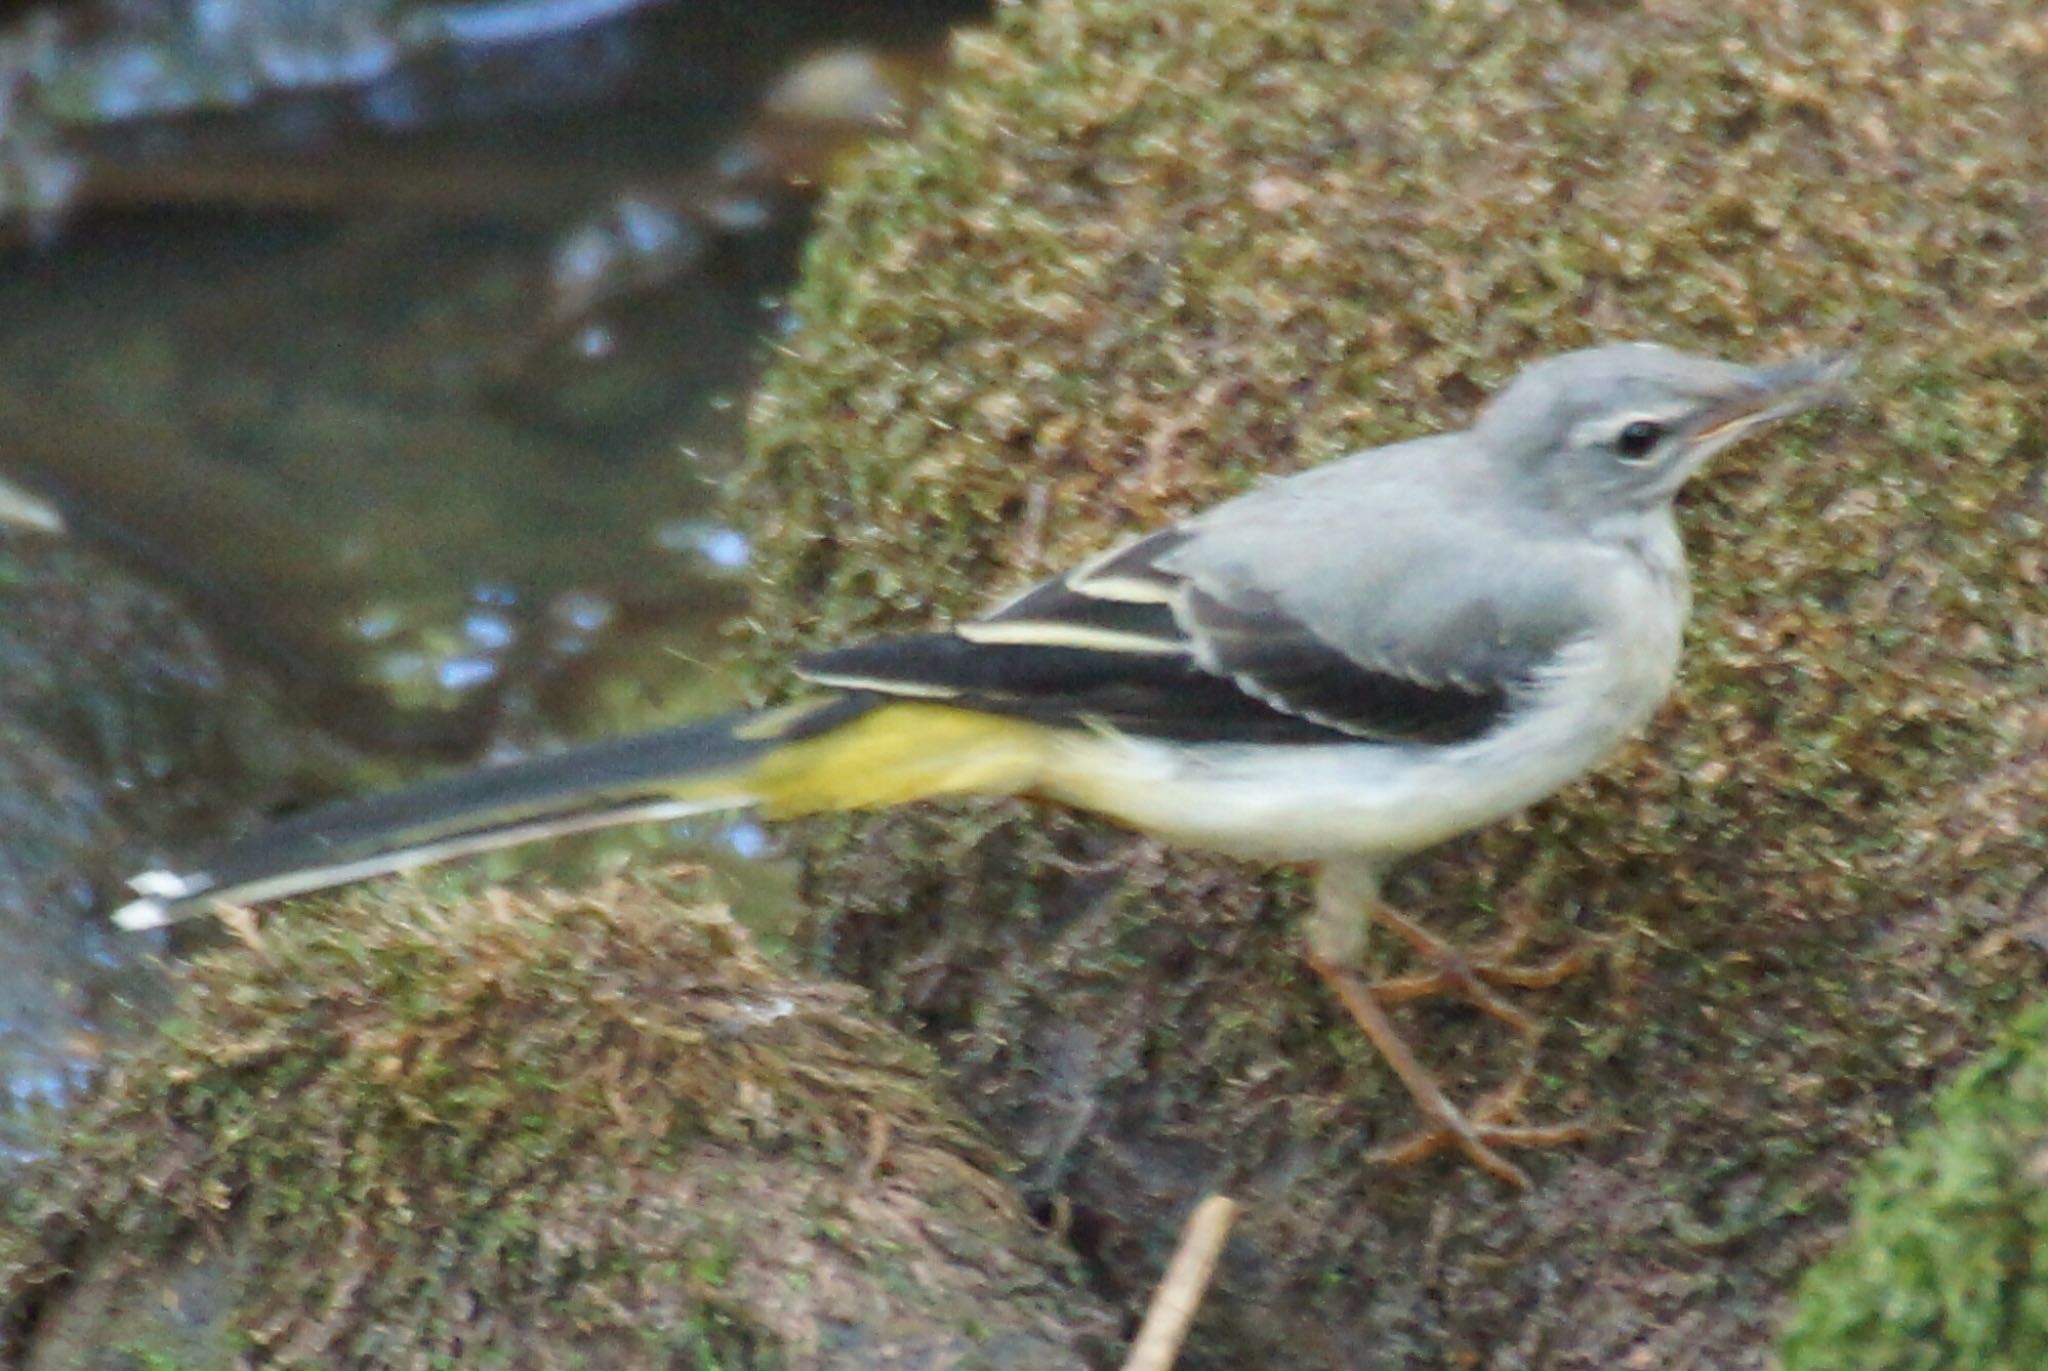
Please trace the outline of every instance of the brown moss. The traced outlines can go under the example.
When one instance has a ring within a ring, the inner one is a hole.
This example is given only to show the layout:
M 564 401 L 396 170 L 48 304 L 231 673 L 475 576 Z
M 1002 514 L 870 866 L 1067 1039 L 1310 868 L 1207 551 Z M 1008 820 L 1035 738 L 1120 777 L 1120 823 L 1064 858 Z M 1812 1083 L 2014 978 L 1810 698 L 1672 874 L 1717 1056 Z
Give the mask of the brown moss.
M 1279 471 L 1469 418 L 1474 402 L 1531 357 L 1612 337 L 1643 337 L 1749 359 L 1853 342 L 1865 355 L 1860 407 L 1727 456 L 1688 503 L 1699 600 L 1684 686 L 1647 741 L 1532 815 L 1415 863 L 1396 893 L 1473 932 L 1507 900 L 1619 937 L 1607 974 L 1555 999 L 1544 1112 L 1587 1109 L 1607 1131 L 1584 1152 L 1538 1161 L 1544 1186 L 1524 1205 L 1452 1170 L 1390 1175 L 1359 1165 L 1358 1150 L 1401 1123 L 1399 1095 L 1290 961 L 1295 892 L 1200 859 L 1160 859 L 1090 824 L 995 807 L 828 826 L 810 888 L 829 955 L 940 1033 L 982 1114 L 1031 1156 L 1040 1184 L 1073 1203 L 1106 1281 L 1134 1297 L 1192 1195 L 1222 1183 L 1255 1202 L 1213 1313 L 1207 1364 L 1351 1365 L 1363 1339 L 1380 1365 L 1759 1365 L 1789 1277 L 1827 1238 L 1842 1175 L 2041 974 L 2040 947 L 2005 932 L 2046 859 L 2048 604 L 2038 551 L 2048 540 L 2048 106 L 2048 25 L 2014 2 L 1556 6 L 1043 0 L 963 44 L 956 84 L 907 143 L 877 149 L 829 204 L 796 305 L 802 324 L 754 410 L 755 459 L 743 485 L 763 572 L 750 647 L 763 664 L 817 641 L 955 614 L 1103 543 Z M 1454 1079 L 1499 1071 L 1503 1045 L 1455 1012 L 1416 1016 Z
M 217 1366 L 245 1348 L 271 1364 L 312 1366 L 921 1365 L 976 1355 L 986 1337 L 1007 1350 L 983 1365 L 1078 1366 L 1077 1341 L 1103 1333 L 1100 1315 L 1063 1281 L 1057 1256 L 1014 1208 L 995 1153 L 930 1094 L 926 1053 L 862 1013 L 848 989 L 775 975 L 721 912 L 677 908 L 674 883 L 641 882 L 531 903 L 499 897 L 443 910 L 416 893 L 349 899 L 338 920 L 287 919 L 182 971 L 181 1018 L 113 1066 L 49 1157 L 27 1172 L 0 1227 L 0 1347 L 31 1368 L 115 1365 L 127 1354 Z

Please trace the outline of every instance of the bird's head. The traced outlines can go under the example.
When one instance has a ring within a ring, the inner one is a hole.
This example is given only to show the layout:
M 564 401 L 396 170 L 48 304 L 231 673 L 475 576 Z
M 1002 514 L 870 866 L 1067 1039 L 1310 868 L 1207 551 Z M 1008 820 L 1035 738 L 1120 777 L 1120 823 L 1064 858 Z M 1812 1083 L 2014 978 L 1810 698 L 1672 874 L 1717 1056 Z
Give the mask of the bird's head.
M 1747 367 L 1650 344 L 1633 342 L 1562 354 L 1526 368 L 1485 407 L 1472 432 L 1516 479 L 1527 481 L 1548 507 L 1586 519 L 1660 510 L 1710 455 L 1771 422 L 1837 399 L 1854 364 L 1849 353 L 1816 354 L 1775 365 Z

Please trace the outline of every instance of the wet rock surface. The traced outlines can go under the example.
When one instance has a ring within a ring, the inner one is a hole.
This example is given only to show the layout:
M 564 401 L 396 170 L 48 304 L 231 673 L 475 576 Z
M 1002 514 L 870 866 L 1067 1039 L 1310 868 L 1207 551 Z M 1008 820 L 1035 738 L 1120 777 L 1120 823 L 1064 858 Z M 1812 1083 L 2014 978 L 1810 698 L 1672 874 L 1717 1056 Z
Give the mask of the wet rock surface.
M 63 1101 L 88 1076 L 106 1041 L 145 1023 L 161 1008 L 151 940 L 118 937 L 97 918 L 147 854 L 256 819 L 280 794 L 311 793 L 332 782 L 342 754 L 286 718 L 261 675 L 223 655 L 180 604 L 99 555 L 62 538 L 0 530 L 0 832 L 0 938 L 11 951 L 0 963 L 0 1075 L 8 1089 L 0 1104 L 0 1155 L 38 1147 L 21 1111 L 31 1104 Z

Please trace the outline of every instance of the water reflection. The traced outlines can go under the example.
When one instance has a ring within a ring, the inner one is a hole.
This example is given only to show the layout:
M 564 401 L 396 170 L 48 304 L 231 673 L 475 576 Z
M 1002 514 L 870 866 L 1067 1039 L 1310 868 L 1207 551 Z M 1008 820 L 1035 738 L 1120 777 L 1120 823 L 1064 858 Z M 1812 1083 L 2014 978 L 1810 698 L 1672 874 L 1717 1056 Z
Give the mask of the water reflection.
M 323 721 L 361 740 L 473 752 L 505 713 L 499 695 L 539 681 L 543 720 L 568 724 L 590 704 L 568 685 L 594 673 L 553 660 L 560 651 L 607 658 L 597 675 L 665 670 L 736 606 L 744 536 L 720 525 L 710 492 L 738 446 L 739 405 L 806 226 L 807 182 L 913 92 L 937 58 L 940 26 L 967 5 L 664 6 L 533 43 L 445 47 L 406 64 L 262 78 L 274 84 L 345 83 L 240 109 L 74 128 L 84 187 L 68 230 L 45 250 L 0 258 L 0 406 L 10 475 L 187 597 L 238 646 L 270 663 Z M 73 110 L 172 109 L 245 97 L 262 82 L 169 89 L 161 73 L 118 100 L 102 58 L 66 90 Z M 504 24 L 561 17 L 556 4 L 465 8 L 501 38 Z M 629 640 L 653 636 L 684 650 L 650 654 Z M 581 622 L 574 635 L 557 631 L 565 596 Z
M 252 46 L 220 36 L 260 30 L 265 6 L 220 2 L 221 34 L 134 34 L 63 65 L 62 29 L 32 15 L 1 48 L 0 152 L 0 478 L 0 516 L 34 524 L 54 508 L 81 538 L 169 586 L 228 644 L 265 665 L 310 717 L 363 743 L 466 757 L 709 707 L 722 696 L 710 630 L 740 604 L 749 542 L 721 521 L 712 493 L 739 446 L 739 414 L 807 226 L 810 184 L 936 68 L 944 26 L 981 9 L 962 0 L 650 5 L 561 34 L 614 4 L 554 0 L 376 10 L 409 30 L 352 27 L 330 3 L 331 32 Z M 151 995 L 133 939 L 110 947 L 81 889 L 0 900 L 0 926 L 22 950 L 0 969 L 0 1159 L 24 1145 L 13 1126 L 22 1105 L 61 1099 L 90 1068 L 100 1036 Z M 768 835 L 752 824 L 723 822 L 641 840 L 754 870 L 746 899 L 771 906 L 778 878 Z

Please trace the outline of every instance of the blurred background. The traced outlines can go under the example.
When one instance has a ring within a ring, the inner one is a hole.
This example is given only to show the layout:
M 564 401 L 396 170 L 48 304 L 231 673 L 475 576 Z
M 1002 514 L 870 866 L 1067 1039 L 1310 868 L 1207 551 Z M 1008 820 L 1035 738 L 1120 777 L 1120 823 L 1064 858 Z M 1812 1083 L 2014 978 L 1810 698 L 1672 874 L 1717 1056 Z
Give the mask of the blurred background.
M 594 676 L 621 668 L 658 629 L 668 677 L 674 644 L 730 608 L 745 536 L 719 526 L 714 488 L 737 442 L 739 401 L 777 325 L 776 292 L 792 276 L 813 188 L 850 144 L 900 126 L 944 52 L 945 26 L 974 16 L 969 0 L 520 0 L 474 5 L 408 5 L 369 0 L 158 0 L 16 11 L 0 74 L 0 456 L 15 484 L 186 597 L 219 633 L 273 671 L 322 722 L 357 741 L 471 752 L 507 710 L 571 713 Z
M 18 954 L 0 966 L 0 1103 L 59 1099 L 90 1065 L 103 1032 L 150 997 L 142 947 L 107 936 L 97 914 L 134 860 L 332 788 L 718 707 L 732 692 L 718 670 L 717 627 L 744 604 L 749 540 L 720 518 L 719 483 L 736 458 L 748 386 L 775 340 L 817 187 L 852 149 L 903 128 L 978 0 L 532 0 L 430 5 L 387 0 L 114 0 L 0 7 L 0 581 L 9 597 L 0 653 L 0 818 L 12 836 L 0 868 L 0 931 Z M 743 824 L 702 836 L 731 865 L 755 854 L 761 835 Z M 262 719 L 257 742 L 213 721 L 224 693 Z

